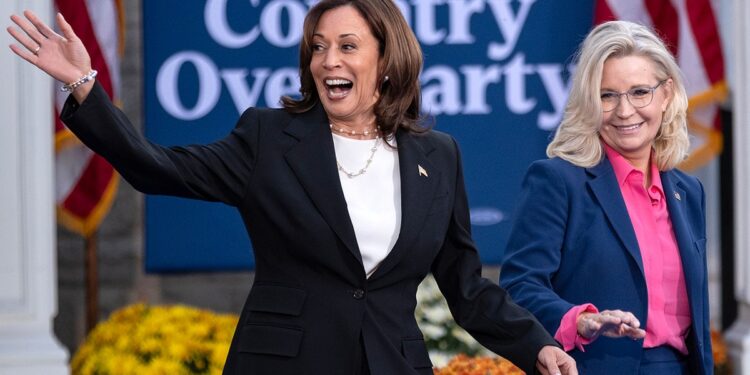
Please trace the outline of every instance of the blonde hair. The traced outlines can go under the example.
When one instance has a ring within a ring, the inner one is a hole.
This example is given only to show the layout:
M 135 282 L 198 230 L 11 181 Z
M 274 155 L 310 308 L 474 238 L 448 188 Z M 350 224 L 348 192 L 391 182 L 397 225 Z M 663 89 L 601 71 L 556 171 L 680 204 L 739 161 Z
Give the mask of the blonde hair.
M 627 21 L 611 21 L 599 25 L 590 32 L 583 42 L 577 54 L 578 66 L 573 76 L 572 88 L 564 112 L 563 119 L 547 149 L 547 157 L 559 157 L 581 167 L 593 167 L 601 161 L 605 154 L 600 140 L 599 131 L 602 120 L 600 93 L 603 68 L 605 61 L 611 57 L 642 56 L 652 61 L 659 81 L 671 79 L 672 98 L 663 114 L 662 123 L 653 144 L 656 166 L 662 171 L 674 168 L 687 156 L 689 145 L 687 126 L 687 113 L 688 101 L 680 70 L 673 56 L 665 46 L 662 40 L 647 27 Z

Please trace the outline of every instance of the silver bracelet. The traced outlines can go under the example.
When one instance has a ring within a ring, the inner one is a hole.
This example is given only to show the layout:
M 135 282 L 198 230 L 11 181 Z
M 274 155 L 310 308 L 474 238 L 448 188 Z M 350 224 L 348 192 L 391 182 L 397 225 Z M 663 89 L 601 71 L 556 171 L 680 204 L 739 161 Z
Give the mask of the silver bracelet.
M 65 92 L 73 92 L 77 88 L 86 83 L 92 80 L 97 76 L 98 72 L 92 69 L 91 71 L 77 80 L 71 83 L 62 85 L 60 88 L 60 91 Z

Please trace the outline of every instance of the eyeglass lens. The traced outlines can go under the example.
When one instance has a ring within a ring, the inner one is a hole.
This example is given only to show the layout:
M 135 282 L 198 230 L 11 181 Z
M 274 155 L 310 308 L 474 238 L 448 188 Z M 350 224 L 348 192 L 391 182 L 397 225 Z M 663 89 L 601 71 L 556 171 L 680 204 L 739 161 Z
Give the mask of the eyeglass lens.
M 605 113 L 613 110 L 620 104 L 621 96 L 625 95 L 631 105 L 637 108 L 641 108 L 649 105 L 653 99 L 653 92 L 665 81 L 661 81 L 656 86 L 650 87 L 639 87 L 633 88 L 624 93 L 620 93 L 609 91 L 602 92 L 601 97 L 602 109 Z

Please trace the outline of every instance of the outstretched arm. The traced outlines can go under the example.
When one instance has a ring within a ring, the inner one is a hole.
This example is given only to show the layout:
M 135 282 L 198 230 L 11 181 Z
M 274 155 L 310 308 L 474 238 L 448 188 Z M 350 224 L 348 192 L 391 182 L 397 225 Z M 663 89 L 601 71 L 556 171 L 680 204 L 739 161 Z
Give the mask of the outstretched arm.
M 484 346 L 508 359 L 528 374 L 556 375 L 577 375 L 575 361 L 560 348 L 554 340 L 531 314 L 514 303 L 504 289 L 481 277 L 481 264 L 477 250 L 471 237 L 469 209 L 464 183 L 459 150 L 452 137 L 443 147 L 454 151 L 450 159 L 457 167 L 450 172 L 455 173 L 453 210 L 450 215 L 448 227 L 443 246 L 433 262 L 431 270 L 440 288 L 448 303 L 454 319 Z
M 259 136 L 258 111 L 249 110 L 241 117 L 233 131 L 226 137 L 210 144 L 181 147 L 164 147 L 149 141 L 133 127 L 129 119 L 119 109 L 114 106 L 101 86 L 91 80 L 83 84 L 77 85 L 61 110 L 60 116 L 64 123 L 86 146 L 106 159 L 130 183 L 139 191 L 149 194 L 158 194 L 213 201 L 219 201 L 232 205 L 238 205 L 246 194 L 256 155 Z M 11 19 L 16 26 L 8 27 L 8 31 L 18 43 L 9 47 L 17 55 L 68 86 L 91 73 L 91 60 L 83 44 L 60 13 L 56 16 L 62 35 L 56 33 L 32 12 L 26 10 L 22 16 L 12 14 Z
M 88 53 L 82 42 L 76 35 L 72 28 L 59 12 L 56 16 L 56 20 L 63 35 L 59 35 L 47 25 L 32 12 L 27 10 L 22 16 L 12 14 L 11 19 L 18 27 L 9 26 L 7 30 L 14 39 L 21 45 L 11 43 L 10 48 L 17 55 L 64 84 L 69 84 L 77 81 L 88 74 L 91 70 L 91 61 Z M 94 81 L 90 80 L 76 88 L 72 93 L 78 103 L 82 103 L 92 89 Z

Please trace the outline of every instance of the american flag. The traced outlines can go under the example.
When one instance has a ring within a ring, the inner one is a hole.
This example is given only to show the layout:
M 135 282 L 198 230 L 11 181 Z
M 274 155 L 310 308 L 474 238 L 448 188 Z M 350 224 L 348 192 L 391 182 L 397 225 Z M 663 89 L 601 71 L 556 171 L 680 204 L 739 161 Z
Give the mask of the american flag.
M 58 222 L 75 232 L 87 237 L 95 231 L 110 208 L 117 189 L 119 178 L 111 165 L 83 145 L 64 125 L 59 119 L 59 114 L 67 95 L 56 90 L 55 106 L 56 194 Z M 119 97 L 120 81 L 120 59 L 123 42 L 123 13 L 121 0 L 55 0 L 56 9 L 63 14 L 87 49 L 91 57 L 93 69 L 99 71 L 96 79 L 115 102 Z
M 684 74 L 686 90 L 689 98 L 688 123 L 693 145 L 690 156 L 680 165 L 683 169 L 692 170 L 704 165 L 722 150 L 722 136 L 718 105 L 727 98 L 727 89 L 720 35 L 716 20 L 714 6 L 710 0 L 596 0 L 595 17 L 595 24 L 618 19 L 636 22 L 652 27 L 666 43 L 675 57 Z

